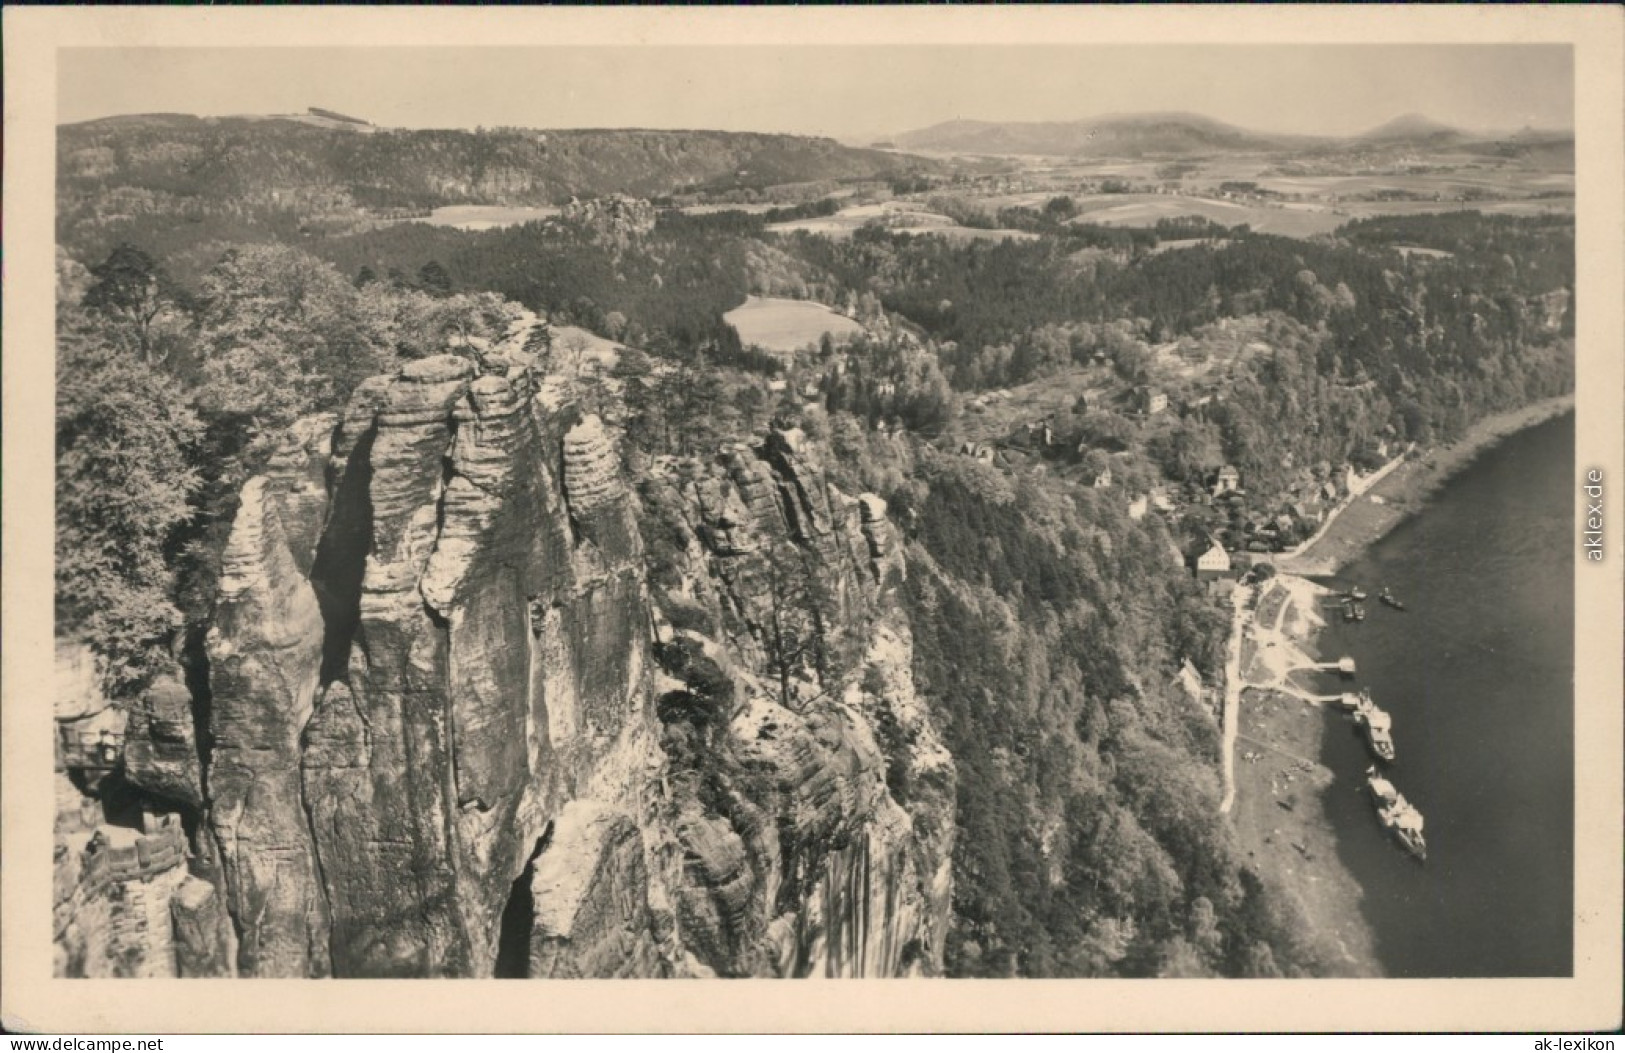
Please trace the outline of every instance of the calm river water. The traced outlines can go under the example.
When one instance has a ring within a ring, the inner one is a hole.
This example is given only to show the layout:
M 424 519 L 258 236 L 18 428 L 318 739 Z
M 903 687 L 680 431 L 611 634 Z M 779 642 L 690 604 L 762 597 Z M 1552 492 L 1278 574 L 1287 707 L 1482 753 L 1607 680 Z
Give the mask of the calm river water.
M 1365 622 L 1346 626 L 1330 609 L 1321 647 L 1327 656 L 1352 654 L 1360 665 L 1358 680 L 1393 717 L 1397 758 L 1388 775 L 1425 816 L 1430 855 L 1424 865 L 1411 860 L 1381 829 L 1364 791 L 1365 745 L 1344 717 L 1328 715 L 1324 758 L 1338 776 L 1326 800 L 1343 859 L 1365 890 L 1364 911 L 1376 933 L 1379 954 L 1387 974 L 1398 977 L 1570 975 L 1572 968 L 1573 854 L 1573 576 L 1576 549 L 1573 413 L 1509 437 L 1448 482 L 1420 515 L 1402 524 L 1329 584 L 1340 588 L 1356 582 L 1371 594 Z M 1409 605 L 1409 612 L 1395 612 L 1375 600 L 1384 584 Z

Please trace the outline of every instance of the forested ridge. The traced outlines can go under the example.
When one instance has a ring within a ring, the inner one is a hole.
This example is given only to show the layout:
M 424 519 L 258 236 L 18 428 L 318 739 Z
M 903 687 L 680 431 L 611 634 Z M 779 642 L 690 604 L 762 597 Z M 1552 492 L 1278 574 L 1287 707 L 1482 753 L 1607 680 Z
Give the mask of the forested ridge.
M 355 130 L 276 118 L 199 118 L 180 115 L 146 115 L 65 125 L 58 129 L 58 241 L 87 257 L 101 257 L 121 240 L 158 244 L 165 258 L 198 241 L 302 240 L 454 204 L 556 206 L 573 199 L 625 193 L 647 197 L 686 192 L 758 191 L 789 183 L 888 178 L 935 168 L 935 163 L 905 155 L 846 147 L 828 139 L 756 133 L 611 129 Z
M 289 245 L 299 217 L 245 206 L 266 186 L 246 180 L 255 162 L 219 130 L 156 133 L 139 157 L 67 128 L 64 171 L 84 182 L 59 221 L 76 233 L 58 259 L 58 626 L 106 654 L 118 691 L 140 685 L 151 658 L 207 625 L 209 582 L 238 486 L 263 465 L 278 431 L 304 413 L 338 409 L 361 379 L 453 345 L 471 356 L 523 307 L 628 346 L 606 376 L 585 376 L 579 394 L 616 406 L 629 473 L 656 455 L 704 455 L 769 423 L 798 427 L 830 450 L 831 471 L 850 489 L 879 492 L 904 537 L 917 686 L 933 706 L 959 770 L 950 971 L 958 975 L 1317 975 L 1332 957 L 1304 940 L 1289 896 L 1260 884 L 1217 814 L 1218 726 L 1174 681 L 1184 661 L 1213 682 L 1228 621 L 1181 565 L 1180 544 L 1218 525 L 1201 509 L 1180 528 L 1127 514 L 1125 493 L 1200 483 L 1221 462 L 1239 467 L 1255 493 L 1275 494 L 1303 464 L 1369 458 L 1374 444 L 1449 439 L 1484 414 L 1573 388 L 1573 223 L 1459 213 L 1359 221 L 1315 242 L 1227 230 L 1196 246 L 1158 253 L 1159 235 L 1071 224 L 1064 206 L 999 215 L 1036 239 L 976 242 L 866 228 L 848 239 L 768 233 L 769 216 L 663 214 L 648 225 L 559 220 L 473 234 L 412 224 Z M 539 140 L 338 133 L 290 125 L 275 152 L 290 165 L 345 164 L 360 184 L 407 172 L 378 200 L 556 200 L 568 181 L 502 189 L 514 150 L 542 150 Z M 958 454 L 951 439 L 972 397 L 1025 384 L 1089 377 L 1113 397 L 1054 417 L 1065 457 L 988 465 Z M 722 316 L 752 293 L 789 294 L 830 304 L 865 323 L 864 338 L 783 358 L 751 354 Z M 87 203 L 112 200 L 93 180 L 101 149 L 120 172 L 146 164 L 154 194 L 201 194 L 209 216 L 190 232 L 126 222 L 114 247 L 84 235 Z M 1207 405 L 1148 419 L 1123 400 L 1163 375 L 1168 354 L 1205 367 L 1171 393 Z M 1085 455 L 1114 468 L 1115 487 L 1096 490 L 1064 463 Z M 478 147 L 477 175 L 454 187 L 436 166 Z M 612 188 L 643 193 L 671 175 L 637 175 Z M 587 138 L 546 141 L 586 165 Z M 626 150 L 656 151 L 655 133 L 626 133 Z M 1449 257 L 1406 256 L 1400 247 L 1433 248 Z M 160 189 L 181 168 L 192 182 Z

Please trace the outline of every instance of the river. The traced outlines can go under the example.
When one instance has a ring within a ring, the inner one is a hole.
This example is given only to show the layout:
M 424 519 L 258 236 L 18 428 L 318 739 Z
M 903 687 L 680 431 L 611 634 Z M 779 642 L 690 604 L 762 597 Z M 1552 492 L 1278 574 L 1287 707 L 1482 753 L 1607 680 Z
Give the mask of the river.
M 1363 910 L 1374 931 L 1385 973 L 1397 977 L 1563 976 L 1572 974 L 1573 854 L 1573 582 L 1575 550 L 1574 415 L 1570 413 L 1506 438 L 1450 480 L 1418 515 L 1398 526 L 1328 584 L 1341 589 L 1357 582 L 1371 594 L 1366 621 L 1348 626 L 1329 612 L 1322 653 L 1356 657 L 1360 684 L 1393 716 L 1397 758 L 1388 775 L 1425 815 L 1429 852 L 1425 865 L 1413 861 L 1380 829 L 1363 787 L 1368 754 L 1347 718 L 1328 713 L 1323 759 L 1338 775 L 1325 800 L 1343 861 L 1364 888 Z M 1375 600 L 1384 584 L 1408 604 L 1408 612 L 1395 612 Z

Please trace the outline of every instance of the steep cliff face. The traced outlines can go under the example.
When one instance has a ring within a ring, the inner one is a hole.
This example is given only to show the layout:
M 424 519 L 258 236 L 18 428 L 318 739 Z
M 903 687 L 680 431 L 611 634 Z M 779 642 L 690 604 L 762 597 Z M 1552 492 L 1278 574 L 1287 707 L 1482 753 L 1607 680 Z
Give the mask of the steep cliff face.
M 637 481 L 624 475 L 611 427 L 547 396 L 520 332 L 478 360 L 440 355 L 363 384 L 341 417 L 312 418 L 295 426 L 263 475 L 245 486 L 224 559 L 216 616 L 205 642 L 206 688 L 189 693 L 178 676 L 153 685 L 109 771 L 180 847 L 173 866 L 135 881 L 151 904 L 129 911 L 110 900 L 96 934 L 134 912 L 149 920 L 141 963 L 112 968 L 112 954 L 63 921 L 61 973 L 306 977 L 893 975 L 939 969 L 948 911 L 954 770 L 912 688 L 908 630 L 890 595 L 901 572 L 880 500 L 839 494 L 798 435 L 778 433 L 707 462 L 661 463 Z M 99 792 L 65 762 L 59 840 L 59 871 L 85 856 L 86 806 Z M 92 893 L 73 873 L 59 873 L 61 917 Z M 118 707 L 67 706 L 58 719 L 72 727 Z

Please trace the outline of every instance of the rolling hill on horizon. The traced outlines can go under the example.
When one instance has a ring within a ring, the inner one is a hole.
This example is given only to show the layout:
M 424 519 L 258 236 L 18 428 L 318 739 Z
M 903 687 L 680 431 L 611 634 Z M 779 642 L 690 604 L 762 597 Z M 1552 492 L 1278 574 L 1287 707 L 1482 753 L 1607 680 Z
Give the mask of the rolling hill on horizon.
M 1218 153 L 1259 153 L 1292 150 L 1335 150 L 1368 148 L 1374 145 L 1465 145 L 1513 142 L 1554 143 L 1572 139 L 1572 132 L 1528 129 L 1508 134 L 1472 133 L 1415 113 L 1402 115 L 1357 136 L 1317 136 L 1253 131 L 1192 112 L 1113 114 L 1061 122 L 990 121 L 958 119 L 907 132 L 890 138 L 899 149 L 939 153 L 986 154 L 1023 154 L 1080 157 L 1174 157 Z
M 344 231 L 377 217 L 458 205 L 537 207 L 619 193 L 649 199 L 681 194 L 740 193 L 750 195 L 788 184 L 834 184 L 909 177 L 940 170 L 943 163 L 893 152 L 850 147 L 828 138 L 747 132 L 622 129 L 539 129 L 415 130 L 374 126 L 350 117 L 315 110 L 306 114 L 206 117 L 178 114 L 130 114 L 58 126 L 58 238 L 67 249 L 95 258 L 138 228 L 159 241 L 242 240 L 274 228 L 288 232 Z
M 614 193 L 655 196 L 691 191 L 765 188 L 788 183 L 881 179 L 935 169 L 938 163 L 891 152 L 845 146 L 830 138 L 754 132 L 640 129 L 403 129 L 378 126 L 313 108 L 309 113 L 204 117 L 182 114 L 129 114 L 59 125 L 58 189 L 70 198 L 127 188 L 162 197 L 207 201 L 224 196 L 251 202 L 282 202 L 319 192 L 374 207 L 434 207 L 453 204 L 546 205 Z

